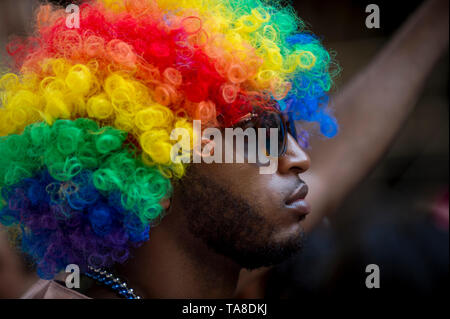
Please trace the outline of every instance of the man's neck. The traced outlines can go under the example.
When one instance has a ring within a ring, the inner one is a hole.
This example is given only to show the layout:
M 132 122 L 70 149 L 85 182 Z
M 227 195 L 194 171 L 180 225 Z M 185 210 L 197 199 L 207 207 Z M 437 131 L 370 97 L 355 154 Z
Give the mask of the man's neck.
M 124 277 L 132 288 L 144 298 L 231 298 L 236 288 L 240 269 L 235 263 L 207 248 L 205 244 L 190 234 L 186 229 L 186 224 L 179 232 L 180 227 L 173 227 L 172 221 L 176 220 L 176 216 L 166 216 L 160 225 L 151 230 L 150 239 L 141 247 L 136 250 L 131 260 L 119 269 L 119 275 Z

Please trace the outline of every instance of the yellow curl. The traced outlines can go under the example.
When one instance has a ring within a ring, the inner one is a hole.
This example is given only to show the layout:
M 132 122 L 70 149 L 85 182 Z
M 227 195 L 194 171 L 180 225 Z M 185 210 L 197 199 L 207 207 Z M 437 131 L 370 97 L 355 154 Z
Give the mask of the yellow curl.
M 69 71 L 65 79 L 65 82 L 68 88 L 73 92 L 77 94 L 85 95 L 89 92 L 92 85 L 92 78 L 90 70 L 85 65 L 77 64 L 72 67 Z
M 87 110 L 88 116 L 94 118 L 102 120 L 108 118 L 113 114 L 114 110 L 114 109 L 111 103 L 106 94 L 102 93 L 98 95 L 91 97 L 88 101 L 87 106 Z
M 162 164 L 167 164 L 171 161 L 170 154 L 172 146 L 168 132 L 164 129 L 155 129 L 143 133 L 140 137 L 140 143 L 143 151 L 147 153 L 155 163 Z
M 162 105 L 158 104 L 154 104 L 138 112 L 135 117 L 134 122 L 137 127 L 138 128 L 143 131 L 147 131 L 152 129 L 156 127 L 168 128 L 172 125 L 173 117 L 173 112 L 168 108 Z

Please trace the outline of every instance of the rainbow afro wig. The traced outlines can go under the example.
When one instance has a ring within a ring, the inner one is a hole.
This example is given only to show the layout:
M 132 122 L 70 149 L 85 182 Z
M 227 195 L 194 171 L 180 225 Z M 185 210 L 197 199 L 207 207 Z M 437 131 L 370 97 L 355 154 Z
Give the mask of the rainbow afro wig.
M 283 7 L 277 1 L 249 0 L 101 0 L 80 4 L 80 28 L 70 28 L 66 22 L 68 15 L 63 8 L 41 5 L 36 14 L 35 34 L 27 38 L 15 41 L 7 47 L 17 72 L 0 75 L 0 223 L 16 230 L 22 250 L 34 260 L 40 277 L 50 279 L 70 264 L 78 264 L 84 272 L 88 266 L 109 267 L 128 260 L 131 249 L 148 240 L 151 229 L 164 214 L 160 202 L 171 195 L 171 179 L 183 177 L 187 164 L 170 161 L 170 150 L 176 142 L 169 138 L 173 128 L 193 129 L 192 120 L 202 120 L 202 127 L 227 127 L 255 108 L 277 108 L 293 121 L 315 122 L 323 136 L 331 137 L 337 133 L 337 123 L 328 110 L 328 93 L 335 73 L 334 63 L 318 38 L 309 32 L 290 6 Z

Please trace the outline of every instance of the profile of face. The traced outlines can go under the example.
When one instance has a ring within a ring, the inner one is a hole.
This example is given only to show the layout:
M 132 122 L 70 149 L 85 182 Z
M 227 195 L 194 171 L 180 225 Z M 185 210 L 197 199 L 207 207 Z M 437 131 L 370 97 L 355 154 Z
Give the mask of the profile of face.
M 276 264 L 286 259 L 302 247 L 303 235 L 302 222 L 310 210 L 304 199 L 308 191 L 306 184 L 301 180 L 300 175 L 310 167 L 310 159 L 291 135 L 288 135 L 286 153 L 278 158 L 278 170 L 273 174 L 260 174 L 259 164 L 245 163 L 226 164 L 212 163 L 191 164 L 185 176 L 174 185 L 171 212 L 178 215 L 178 226 L 185 229 L 173 230 L 180 233 L 187 229 L 189 233 L 199 239 L 216 252 L 227 257 L 243 268 L 252 269 Z

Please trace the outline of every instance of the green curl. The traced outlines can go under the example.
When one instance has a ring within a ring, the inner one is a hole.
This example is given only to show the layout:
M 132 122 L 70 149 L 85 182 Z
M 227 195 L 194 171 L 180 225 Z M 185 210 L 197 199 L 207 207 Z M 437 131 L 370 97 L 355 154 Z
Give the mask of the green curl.
M 52 177 L 60 182 L 80 181 L 82 171 L 87 170 L 92 171 L 93 184 L 100 193 L 107 196 L 113 192 L 119 192 L 122 206 L 126 210 L 135 213 L 143 222 L 147 222 L 160 216 L 163 210 L 160 204 L 161 199 L 171 194 L 171 185 L 169 179 L 163 176 L 156 167 L 150 167 L 144 164 L 130 145 L 126 143 L 127 133 L 112 127 L 99 127 L 95 121 L 88 119 L 80 118 L 75 120 L 56 120 L 52 126 L 45 123 L 35 123 L 27 126 L 21 135 L 15 134 L 0 138 L 0 189 L 20 182 L 26 178 L 30 178 L 42 170 L 47 170 Z

